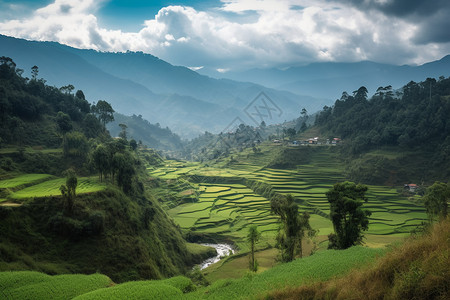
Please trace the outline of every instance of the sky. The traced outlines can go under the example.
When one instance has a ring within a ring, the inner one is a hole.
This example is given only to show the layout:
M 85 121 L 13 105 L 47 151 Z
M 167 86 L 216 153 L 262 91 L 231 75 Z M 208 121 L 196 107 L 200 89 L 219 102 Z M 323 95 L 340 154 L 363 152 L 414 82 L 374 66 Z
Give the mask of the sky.
M 37 41 L 54 41 L 74 47 L 107 51 L 141 51 L 154 55 L 175 65 L 182 65 L 194 69 L 209 68 L 222 72 L 243 70 L 253 68 L 283 68 L 317 62 L 353 62 L 365 60 L 398 65 L 408 64 L 415 65 L 439 59 L 450 53 L 450 0 L 231 0 L 175 1 L 107 0 L 0 0 L 0 34 Z

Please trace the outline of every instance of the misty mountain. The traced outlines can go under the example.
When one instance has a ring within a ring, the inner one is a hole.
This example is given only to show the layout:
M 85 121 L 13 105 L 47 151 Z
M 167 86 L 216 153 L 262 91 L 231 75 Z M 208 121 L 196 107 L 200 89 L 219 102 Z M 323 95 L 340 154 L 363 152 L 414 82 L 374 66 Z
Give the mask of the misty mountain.
M 231 122 L 237 118 L 241 122 L 253 125 L 261 120 L 257 117 L 253 119 L 249 118 L 250 112 L 244 109 L 250 105 L 257 107 L 257 97 L 262 92 L 277 108 L 277 114 L 268 113 L 265 119 L 266 123 L 275 123 L 297 117 L 302 107 L 306 107 L 310 111 L 317 111 L 325 104 L 329 104 L 330 100 L 298 95 L 288 91 L 280 91 L 252 83 L 246 83 L 225 79 L 216 79 L 201 75 L 187 68 L 174 66 L 151 55 L 133 52 L 119 53 L 108 53 L 73 48 L 53 42 L 39 42 L 13 38 L 0 35 L 0 55 L 11 57 L 19 67 L 25 69 L 25 75 L 30 73 L 31 66 L 39 66 L 39 78 L 44 78 L 50 84 L 58 87 L 70 84 L 83 91 L 89 101 L 94 102 L 101 99 L 110 102 L 117 112 L 128 115 L 141 115 L 152 123 L 160 123 L 162 127 L 168 126 L 175 132 L 185 137 L 192 137 L 204 131 L 217 132 L 225 130 Z
M 255 69 L 239 72 L 218 73 L 211 70 L 200 70 L 199 72 L 207 74 L 216 77 L 224 77 L 232 79 L 251 82 L 263 85 L 272 88 L 289 91 L 295 93 L 320 98 L 334 99 L 339 98 L 342 92 L 346 91 L 350 93 L 361 86 L 366 86 L 370 94 L 374 94 L 378 87 L 383 86 L 391 85 L 395 88 L 400 88 L 411 80 L 416 81 L 421 81 L 429 77 L 436 78 L 450 75 L 450 54 L 440 60 L 428 63 L 418 66 L 407 66 L 409 65 L 398 66 L 365 61 L 353 63 L 314 63 L 298 67 L 291 67 L 283 70 L 275 68 L 269 69 Z

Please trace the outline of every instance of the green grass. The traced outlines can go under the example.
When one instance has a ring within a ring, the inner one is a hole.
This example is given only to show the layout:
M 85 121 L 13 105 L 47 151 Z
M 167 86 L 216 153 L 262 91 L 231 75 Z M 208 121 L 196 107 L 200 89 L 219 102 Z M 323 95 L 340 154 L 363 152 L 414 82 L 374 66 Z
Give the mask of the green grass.
M 65 178 L 60 178 L 58 179 L 50 180 L 45 182 L 28 187 L 11 194 L 7 197 L 10 199 L 24 199 L 38 197 L 45 197 L 60 196 L 61 194 L 59 187 L 65 183 Z M 77 194 L 90 193 L 97 192 L 102 190 L 106 188 L 105 184 L 99 182 L 96 177 L 79 177 L 78 180 L 78 185 L 76 190 Z
M 267 292 L 291 286 L 297 286 L 303 283 L 326 280 L 336 276 L 344 274 L 353 268 L 361 266 L 371 261 L 376 257 L 383 254 L 384 250 L 361 247 L 353 247 L 346 250 L 328 250 L 317 253 L 312 256 L 299 259 L 289 263 L 278 265 L 262 273 L 254 275 L 250 274 L 240 279 L 231 279 L 219 280 L 210 286 L 191 293 L 185 294 L 182 299 L 245 299 L 254 298 Z
M 6 299 L 71 299 L 79 295 L 102 288 L 110 286 L 112 282 L 110 278 L 102 274 L 82 275 L 63 275 L 51 276 L 37 272 L 25 271 L 20 271 L 16 272 L 4 272 L 0 273 L 0 284 L 2 296 Z
M 184 292 L 191 291 L 194 287 L 191 280 L 182 276 L 177 277 L 174 277 L 164 280 L 142 281 L 128 282 L 107 288 L 99 289 L 75 298 L 77 300 L 98 300 L 102 299 L 106 300 L 115 299 L 168 299 L 180 299 Z
M 14 178 L 2 180 L 0 182 L 0 189 L 7 188 L 15 188 L 20 186 L 34 183 L 42 180 L 47 179 L 52 177 L 52 175 L 44 174 L 26 174 Z

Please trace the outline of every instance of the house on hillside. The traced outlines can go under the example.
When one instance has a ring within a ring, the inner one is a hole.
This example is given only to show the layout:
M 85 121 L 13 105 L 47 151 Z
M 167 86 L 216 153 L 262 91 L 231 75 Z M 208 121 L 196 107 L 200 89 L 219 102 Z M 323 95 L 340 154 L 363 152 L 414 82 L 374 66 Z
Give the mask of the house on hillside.
M 318 142 L 319 138 L 317 137 L 313 137 L 315 138 L 309 138 L 307 142 L 309 143 L 307 144 L 318 144 Z
M 340 138 L 333 138 L 333 141 L 330 143 L 334 144 L 338 144 L 342 141 L 341 140 Z
M 404 184 L 404 190 L 411 191 L 409 192 L 415 193 L 418 187 L 417 184 Z

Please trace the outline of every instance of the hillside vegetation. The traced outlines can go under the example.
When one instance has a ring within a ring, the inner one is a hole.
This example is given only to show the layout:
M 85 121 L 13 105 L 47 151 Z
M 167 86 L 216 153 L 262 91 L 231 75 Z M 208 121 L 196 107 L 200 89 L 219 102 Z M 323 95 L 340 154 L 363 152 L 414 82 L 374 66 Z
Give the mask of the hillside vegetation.
M 450 219 L 448 218 L 437 224 L 425 236 L 412 236 L 408 241 L 389 252 L 383 257 L 377 260 L 368 267 L 354 270 L 346 276 L 328 281 L 303 286 L 293 289 L 288 289 L 270 294 L 266 299 L 450 299 L 450 260 L 449 256 L 450 250 Z
M 441 77 L 437 80 L 429 78 L 425 81 L 417 83 L 412 81 L 406 85 L 399 91 L 394 92 L 391 86 L 377 88 L 377 93 L 371 98 L 367 99 L 367 90 L 363 86 L 351 95 L 344 92 L 341 98 L 331 107 L 325 106 L 316 119 L 316 125 L 320 127 L 324 135 L 328 137 L 339 137 L 344 140 L 344 149 L 348 156 L 346 169 L 349 177 L 355 180 L 363 180 L 375 183 L 401 184 L 410 181 L 431 183 L 435 180 L 447 180 L 450 176 L 450 168 L 444 166 L 450 166 L 450 124 L 448 116 L 450 115 L 450 78 Z
M 191 254 L 181 232 L 148 191 L 146 166 L 158 166 L 163 159 L 153 150 L 136 151 L 137 143 L 127 140 L 126 136 L 112 140 L 104 126 L 113 119 L 111 106 L 103 99 L 92 105 L 85 99 L 82 90 L 73 93 L 73 86 L 69 85 L 59 88 L 47 86 L 44 79 L 39 79 L 39 68 L 32 67 L 32 79 L 21 77 L 22 72 L 10 57 L 0 57 L 0 218 L 0 270 L 33 270 L 54 274 L 102 272 L 117 282 L 141 279 L 163 278 L 184 273 L 195 263 L 208 255 L 209 247 Z M 75 187 L 70 191 L 70 178 L 75 181 Z
M 359 246 L 343 250 L 327 250 L 308 257 L 280 265 L 259 274 L 248 274 L 242 278 L 221 280 L 207 287 L 196 288 L 190 279 L 180 276 L 163 280 L 129 282 L 115 285 L 105 276 L 99 274 L 50 276 L 35 272 L 0 272 L 0 285 L 3 295 L 9 299 L 44 299 L 50 295 L 55 299 L 203 299 L 370 299 L 448 299 L 450 292 L 449 256 L 450 222 L 448 218 L 436 225 L 425 234 L 412 236 L 403 243 L 392 247 L 388 250 L 382 249 L 372 249 Z

